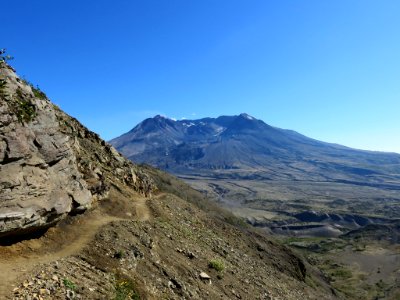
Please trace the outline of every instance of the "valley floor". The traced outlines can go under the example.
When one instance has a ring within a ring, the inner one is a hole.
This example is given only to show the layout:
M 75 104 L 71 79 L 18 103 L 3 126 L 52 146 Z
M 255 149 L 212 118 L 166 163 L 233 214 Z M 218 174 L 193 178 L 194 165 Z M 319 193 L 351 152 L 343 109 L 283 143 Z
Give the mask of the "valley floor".
M 398 191 L 351 184 L 303 181 L 277 181 L 222 179 L 213 179 L 206 176 L 183 176 L 182 178 L 194 188 L 215 199 L 221 205 L 249 223 L 279 237 L 281 241 L 305 257 L 307 261 L 319 269 L 343 298 L 350 299 L 400 299 L 400 199 Z

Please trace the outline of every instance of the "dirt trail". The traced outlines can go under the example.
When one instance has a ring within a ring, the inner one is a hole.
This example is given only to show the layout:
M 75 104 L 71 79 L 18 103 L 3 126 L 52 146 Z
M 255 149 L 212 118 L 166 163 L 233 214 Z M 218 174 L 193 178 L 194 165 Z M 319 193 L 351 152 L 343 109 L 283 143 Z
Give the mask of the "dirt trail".
M 149 208 L 146 203 L 146 200 L 141 200 L 143 201 L 139 201 L 136 205 L 136 213 L 138 221 L 147 221 L 150 219 L 151 213 Z
M 137 200 L 135 204 L 135 205 L 137 220 L 142 222 L 147 221 L 151 218 L 152 214 L 146 202 L 151 199 L 159 199 L 165 196 L 167 194 L 165 193 L 160 193 L 150 198 L 142 198 Z
M 135 219 L 139 221 L 147 221 L 151 217 L 151 213 L 146 203 L 147 199 L 137 197 L 131 203 L 135 212 L 134 217 L 125 217 L 108 215 L 103 209 L 99 208 L 72 219 L 71 224 L 62 225 L 54 228 L 50 228 L 46 234 L 38 239 L 27 240 L 10 246 L 0 246 L 0 300 L 9 294 L 18 278 L 29 272 L 39 265 L 52 262 L 78 253 L 90 242 L 101 227 L 111 222 L 131 219 Z

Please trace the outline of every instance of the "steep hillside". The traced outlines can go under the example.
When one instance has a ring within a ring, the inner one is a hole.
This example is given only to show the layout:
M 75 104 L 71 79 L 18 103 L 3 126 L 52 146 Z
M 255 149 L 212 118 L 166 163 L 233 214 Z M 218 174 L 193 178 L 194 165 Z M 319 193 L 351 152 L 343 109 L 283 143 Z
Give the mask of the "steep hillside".
M 53 105 L 42 92 L 19 78 L 11 67 L 0 62 L 0 214 L 1 218 L 0 257 L 0 299 L 281 299 L 332 299 L 337 298 L 321 275 L 292 251 L 242 223 L 227 212 L 216 207 L 182 182 L 171 176 L 149 167 L 138 167 L 124 158 L 111 146 Z
M 0 236 L 18 232 L 24 233 L 52 225 L 70 214 L 75 214 L 91 207 L 95 201 L 105 198 L 111 185 L 117 181 L 126 185 L 143 194 L 149 194 L 153 189 L 151 181 L 138 167 L 127 161 L 112 147 L 104 142 L 95 134 L 89 131 L 72 118 L 66 115 L 50 102 L 43 93 L 18 77 L 11 68 L 3 64 L 0 70 L 1 89 L 0 118 Z

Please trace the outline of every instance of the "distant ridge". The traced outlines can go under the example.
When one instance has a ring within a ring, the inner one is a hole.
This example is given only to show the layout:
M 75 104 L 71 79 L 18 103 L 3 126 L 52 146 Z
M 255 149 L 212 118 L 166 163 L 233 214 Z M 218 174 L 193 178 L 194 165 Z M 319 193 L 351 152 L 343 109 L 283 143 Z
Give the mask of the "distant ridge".
M 217 118 L 206 118 L 195 120 L 182 120 L 176 121 L 160 115 L 145 120 L 136 126 L 130 131 L 110 141 L 119 151 L 134 162 L 145 163 L 164 169 L 179 175 L 205 175 L 211 172 L 219 178 L 253 178 L 275 180 L 305 180 L 343 182 L 399 189 L 400 185 L 400 154 L 358 150 L 335 144 L 327 143 L 312 139 L 291 130 L 287 130 L 274 127 L 245 113 L 234 116 L 221 116 Z

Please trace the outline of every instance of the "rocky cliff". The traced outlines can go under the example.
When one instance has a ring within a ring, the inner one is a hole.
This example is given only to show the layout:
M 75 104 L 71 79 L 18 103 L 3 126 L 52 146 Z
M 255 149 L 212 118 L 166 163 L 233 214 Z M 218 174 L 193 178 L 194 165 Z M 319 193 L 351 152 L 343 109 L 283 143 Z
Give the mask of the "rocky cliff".
M 114 181 L 122 183 L 145 195 L 149 194 L 154 188 L 150 179 L 136 166 L 126 160 L 111 146 L 100 139 L 97 134 L 89 131 L 74 119 L 64 113 L 49 101 L 45 94 L 17 76 L 13 69 L 4 62 L 0 64 L 0 236 L 30 231 L 50 226 L 70 214 L 78 213 L 91 207 L 94 202 L 104 198 Z

